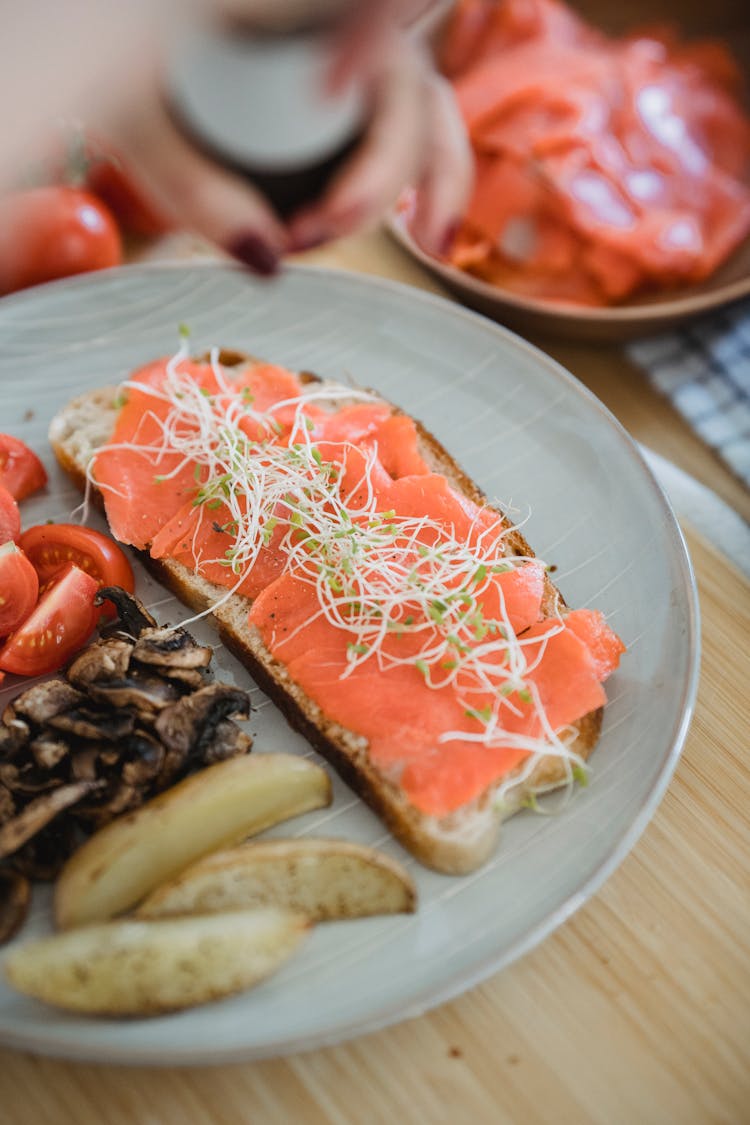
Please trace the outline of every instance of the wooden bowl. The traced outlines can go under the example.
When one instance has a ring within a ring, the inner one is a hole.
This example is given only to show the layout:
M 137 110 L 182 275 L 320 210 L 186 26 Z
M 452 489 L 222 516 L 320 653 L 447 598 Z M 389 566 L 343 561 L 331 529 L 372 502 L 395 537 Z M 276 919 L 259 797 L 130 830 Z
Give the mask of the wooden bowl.
M 394 212 L 388 223 L 390 232 L 403 248 L 439 279 L 463 303 L 516 330 L 594 341 L 614 341 L 661 332 L 750 295 L 750 237 L 745 241 L 711 278 L 703 283 L 642 295 L 611 306 L 593 308 L 549 299 L 530 298 L 479 279 L 422 251 L 410 234 L 403 216 Z M 573 4 L 591 23 L 613 34 L 659 22 L 677 25 L 682 35 L 724 38 L 745 67 L 750 86 L 750 24 L 747 19 L 745 0 L 717 0 L 709 7 L 697 0 L 633 0 L 627 5 L 596 0 L 574 0 Z M 423 26 L 429 38 L 439 35 L 440 23 L 452 5 L 443 3 Z

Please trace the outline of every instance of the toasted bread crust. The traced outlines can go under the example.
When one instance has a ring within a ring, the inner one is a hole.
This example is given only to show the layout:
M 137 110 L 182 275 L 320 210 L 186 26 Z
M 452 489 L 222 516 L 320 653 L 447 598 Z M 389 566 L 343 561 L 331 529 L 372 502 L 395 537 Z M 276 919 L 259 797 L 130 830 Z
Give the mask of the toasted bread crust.
M 494 801 L 492 788 L 453 814 L 439 818 L 427 816 L 410 804 L 401 790 L 379 772 L 369 758 L 365 739 L 331 721 L 317 704 L 290 680 L 283 665 L 272 656 L 255 628 L 247 622 L 251 601 L 236 594 L 213 611 L 223 643 L 238 657 L 264 692 L 274 701 L 290 724 L 332 765 L 348 785 L 381 817 L 397 839 L 425 865 L 446 874 L 465 874 L 482 864 L 494 850 L 502 820 L 519 809 L 531 793 L 556 787 L 567 779 L 560 760 L 551 755 L 541 757 L 531 775 L 508 792 L 501 808 Z M 50 441 L 60 466 L 81 490 L 86 487 L 86 468 L 94 450 L 107 441 L 116 421 L 115 388 L 104 388 L 75 398 L 50 424 Z M 173 560 L 154 559 L 146 552 L 137 552 L 146 568 L 184 603 L 199 612 L 217 603 L 227 590 L 203 579 Z M 454 486 L 478 504 L 488 504 L 487 498 L 432 434 L 417 422 L 421 451 L 434 469 L 445 474 Z M 574 749 L 586 760 L 599 738 L 603 711 L 599 709 L 578 720 Z M 548 615 L 566 603 L 547 575 L 542 610 Z M 508 540 L 515 555 L 534 556 L 522 534 L 508 522 Z M 97 505 L 103 509 L 103 499 L 95 489 L 92 494 Z

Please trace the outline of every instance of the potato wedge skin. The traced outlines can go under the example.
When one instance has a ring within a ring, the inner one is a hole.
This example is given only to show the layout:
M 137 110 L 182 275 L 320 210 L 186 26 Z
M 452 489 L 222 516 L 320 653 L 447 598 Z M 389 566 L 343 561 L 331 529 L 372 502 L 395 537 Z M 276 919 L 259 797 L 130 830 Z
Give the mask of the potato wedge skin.
M 270 909 L 152 922 L 119 921 L 83 927 L 28 943 L 11 952 L 5 963 L 6 980 L 17 990 L 58 1007 L 75 1012 L 105 1016 L 148 1016 L 198 1005 L 244 990 L 266 978 L 296 950 L 310 926 L 305 918 L 288 910 Z
M 235 843 L 288 818 L 331 803 L 331 784 L 326 772 L 309 760 L 288 754 L 276 753 L 232 758 L 197 772 L 136 810 L 108 824 L 88 840 L 65 865 L 55 886 L 55 922 L 60 929 L 106 920 L 131 908 L 153 889 L 207 853 Z
M 186 869 L 171 882 L 156 888 L 140 906 L 136 916 L 143 918 L 166 917 L 276 905 L 298 910 L 316 921 L 360 917 L 377 914 L 413 912 L 416 906 L 416 888 L 407 871 L 390 857 L 374 849 L 339 839 L 298 838 L 251 842 L 207 856 Z

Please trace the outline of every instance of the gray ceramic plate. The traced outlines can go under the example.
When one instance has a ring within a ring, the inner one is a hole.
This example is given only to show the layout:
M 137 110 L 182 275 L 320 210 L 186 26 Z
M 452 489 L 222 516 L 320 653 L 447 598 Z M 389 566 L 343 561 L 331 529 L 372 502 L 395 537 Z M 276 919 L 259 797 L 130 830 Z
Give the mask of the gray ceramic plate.
M 218 343 L 377 388 L 427 424 L 492 496 L 530 516 L 525 530 L 540 555 L 558 566 L 556 577 L 570 605 L 600 607 L 630 648 L 608 689 L 610 700 L 590 782 L 554 817 L 524 812 L 507 823 L 496 858 L 469 878 L 440 877 L 411 863 L 374 816 L 337 781 L 334 806 L 278 830 L 336 835 L 374 844 L 407 861 L 417 881 L 421 904 L 417 915 L 321 925 L 300 955 L 254 992 L 181 1014 L 144 1021 L 92 1021 L 55 1012 L 0 987 L 0 1042 L 40 1052 L 94 1060 L 149 1063 L 212 1062 L 267 1056 L 333 1042 L 411 1016 L 460 993 L 530 949 L 586 900 L 627 854 L 656 808 L 677 760 L 691 714 L 698 669 L 697 601 L 685 546 L 665 499 L 628 436 L 596 400 L 549 358 L 494 324 L 437 298 L 391 283 L 340 273 L 294 268 L 273 284 L 257 283 L 232 267 L 154 267 L 106 272 L 0 301 L 0 428 L 28 441 L 44 456 L 50 470 L 49 490 L 24 504 L 24 522 L 66 518 L 78 500 L 46 451 L 46 427 L 55 410 L 82 389 L 116 381 L 141 362 L 175 348 L 179 322 L 188 323 L 199 348 Z M 256 749 L 312 753 L 254 688 Z M 139 589 L 163 621 L 177 622 L 186 612 L 142 573 Z M 40 890 L 22 939 L 49 929 L 49 896 Z M 217 654 L 220 670 L 247 684 L 248 674 L 221 649 Z

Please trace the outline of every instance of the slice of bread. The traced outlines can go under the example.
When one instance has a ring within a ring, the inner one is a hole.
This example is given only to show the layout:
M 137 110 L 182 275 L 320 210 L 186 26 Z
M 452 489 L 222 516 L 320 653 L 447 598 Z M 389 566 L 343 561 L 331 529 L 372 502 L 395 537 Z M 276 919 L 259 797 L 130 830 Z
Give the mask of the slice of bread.
M 531 774 L 506 792 L 500 807 L 491 789 L 447 817 L 427 816 L 410 803 L 403 792 L 378 770 L 369 758 L 367 740 L 336 723 L 290 679 L 286 669 L 266 648 L 258 631 L 248 623 L 249 600 L 236 594 L 213 612 L 222 640 L 241 660 L 260 687 L 272 698 L 292 726 L 300 731 L 381 818 L 401 843 L 425 865 L 446 874 L 465 874 L 482 864 L 494 850 L 502 820 L 522 806 L 531 794 L 556 787 L 566 780 L 564 764 L 552 755 L 540 756 Z M 82 490 L 85 486 L 87 466 L 95 450 L 108 442 L 116 423 L 115 387 L 85 393 L 69 403 L 53 420 L 48 434 L 59 464 Z M 218 602 L 226 591 L 172 560 L 154 560 L 144 551 L 141 560 L 152 574 L 192 609 L 202 610 Z M 419 425 L 420 451 L 433 470 L 444 474 L 455 488 L 479 504 L 487 504 L 486 498 L 439 442 Z M 573 749 L 586 759 L 598 740 L 602 715 L 601 708 L 579 719 Z M 549 616 L 565 603 L 561 595 L 547 576 L 542 611 Z M 529 556 L 533 553 L 518 529 L 511 529 L 508 540 L 512 553 Z M 222 363 L 243 363 L 245 357 L 222 352 Z

